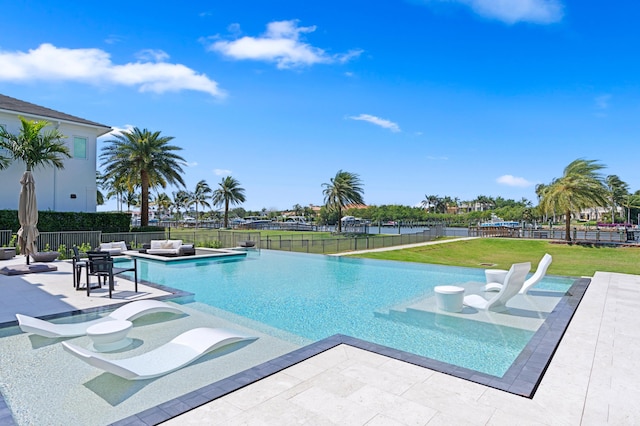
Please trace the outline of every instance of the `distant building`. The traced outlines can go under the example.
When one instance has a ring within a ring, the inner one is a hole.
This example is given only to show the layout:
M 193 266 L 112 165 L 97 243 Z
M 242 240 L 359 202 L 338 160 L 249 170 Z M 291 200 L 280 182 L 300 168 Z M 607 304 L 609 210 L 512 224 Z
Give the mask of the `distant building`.
M 36 186 L 36 195 L 39 210 L 87 212 L 96 212 L 96 180 L 97 138 L 111 131 L 110 127 L 0 94 L 0 125 L 12 134 L 18 134 L 21 127 L 19 116 L 29 120 L 47 121 L 65 136 L 64 142 L 68 147 L 72 158 L 64 160 L 64 169 L 59 170 L 49 167 L 33 170 Z M 0 172 L 0 209 L 18 209 L 20 179 L 25 170 L 25 164 L 16 162 Z M 0 155 L 7 156 L 6 152 L 0 151 Z

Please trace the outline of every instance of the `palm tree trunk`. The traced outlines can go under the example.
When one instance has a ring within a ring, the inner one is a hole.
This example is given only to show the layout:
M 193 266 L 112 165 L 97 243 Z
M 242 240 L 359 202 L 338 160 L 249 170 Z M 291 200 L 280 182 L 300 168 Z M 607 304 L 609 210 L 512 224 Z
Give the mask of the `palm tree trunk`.
M 341 233 L 342 229 L 341 226 L 342 212 L 340 207 L 338 207 L 338 233 Z
M 566 241 L 571 242 L 570 226 L 571 222 L 571 214 L 570 210 L 567 210 L 566 212 L 565 231 L 565 237 Z
M 228 228 L 228 218 L 229 202 L 228 198 L 226 199 L 225 200 L 225 208 L 224 223 L 224 227 L 227 228 Z
M 149 216 L 149 182 L 149 178 L 148 174 L 145 170 L 141 170 L 141 175 L 141 226 L 148 226 Z

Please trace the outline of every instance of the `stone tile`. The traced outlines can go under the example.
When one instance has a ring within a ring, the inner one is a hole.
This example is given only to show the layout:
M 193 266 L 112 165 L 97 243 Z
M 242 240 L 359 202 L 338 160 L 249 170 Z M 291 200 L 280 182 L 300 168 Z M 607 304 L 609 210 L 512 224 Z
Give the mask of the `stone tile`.
M 343 398 L 319 388 L 312 388 L 295 396 L 288 400 L 296 405 L 314 413 L 321 417 L 338 424 L 349 425 L 363 425 L 375 417 L 379 413 L 375 410 L 370 409 L 346 398 Z
M 416 426 L 426 424 L 437 412 L 437 411 L 415 402 L 370 386 L 365 386 L 348 397 L 348 399 L 377 411 L 386 417 L 405 425 L 411 425 Z
M 226 401 L 242 410 L 246 410 L 280 394 L 301 382 L 301 380 L 297 378 L 284 373 L 279 373 L 254 383 L 249 387 L 244 387 L 224 397 Z

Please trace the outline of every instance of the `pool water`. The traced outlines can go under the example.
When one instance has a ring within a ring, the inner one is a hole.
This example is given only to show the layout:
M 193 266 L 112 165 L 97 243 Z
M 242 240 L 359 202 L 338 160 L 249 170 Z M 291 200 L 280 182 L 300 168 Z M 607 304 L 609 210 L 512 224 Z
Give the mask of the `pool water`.
M 304 338 L 315 341 L 337 334 L 343 334 L 481 372 L 501 377 L 529 341 L 536 331 L 423 311 L 418 316 L 403 312 L 398 307 L 433 296 L 433 287 L 440 285 L 461 285 L 484 282 L 484 270 L 480 269 L 279 252 L 262 250 L 249 252 L 246 258 L 223 261 L 217 260 L 186 260 L 169 264 L 138 259 L 138 270 L 141 279 L 194 293 L 196 301 Z M 535 288 L 565 293 L 573 282 L 570 278 L 547 277 Z

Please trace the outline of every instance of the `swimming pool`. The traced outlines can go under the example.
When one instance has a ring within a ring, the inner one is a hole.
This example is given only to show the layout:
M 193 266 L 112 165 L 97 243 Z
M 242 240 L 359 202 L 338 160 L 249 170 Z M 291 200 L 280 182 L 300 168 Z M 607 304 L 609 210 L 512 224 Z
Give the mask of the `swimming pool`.
M 342 334 L 498 377 L 503 375 L 526 346 L 544 319 L 544 314 L 531 321 L 531 311 L 521 320 L 513 315 L 482 313 L 474 315 L 446 314 L 436 311 L 432 288 L 438 285 L 459 284 L 469 288 L 480 288 L 484 280 L 483 270 L 479 269 L 278 252 L 263 250 L 249 252 L 248 256 L 240 260 L 214 261 L 189 260 L 167 264 L 142 259 L 138 261 L 140 279 L 194 293 L 196 301 L 212 306 L 236 321 L 241 318 L 260 323 L 312 341 L 320 340 L 336 334 Z M 556 303 L 574 282 L 571 278 L 547 277 L 535 289 L 542 292 L 547 301 L 554 295 Z M 547 313 L 554 307 L 546 303 Z

